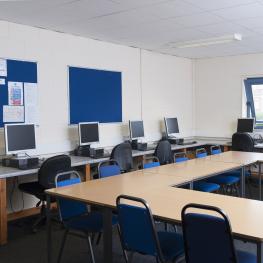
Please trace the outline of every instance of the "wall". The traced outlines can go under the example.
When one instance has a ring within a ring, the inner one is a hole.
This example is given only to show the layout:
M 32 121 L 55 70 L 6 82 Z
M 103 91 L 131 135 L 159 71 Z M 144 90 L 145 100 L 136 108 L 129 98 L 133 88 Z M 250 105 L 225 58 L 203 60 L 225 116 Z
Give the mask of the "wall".
M 243 79 L 250 76 L 263 76 L 263 54 L 250 54 L 252 55 L 247 55 L 227 57 L 206 59 L 199 59 L 195 61 L 195 125 L 196 135 L 202 136 L 219 137 L 231 137 L 236 130 L 236 119 L 242 116 Z
M 62 152 L 74 149 L 78 140 L 77 127 L 68 127 L 67 65 L 118 71 L 122 71 L 123 75 L 123 123 L 103 124 L 100 131 L 101 146 L 111 146 L 121 142 L 128 133 L 126 124 L 129 119 L 145 119 L 145 131 L 147 139 L 158 139 L 161 135 L 161 121 L 164 115 L 178 116 L 182 136 L 193 135 L 193 115 L 192 64 L 191 60 L 153 53 L 135 48 L 127 47 L 75 36 L 54 32 L 7 22 L 0 22 L 0 57 L 5 58 L 38 61 L 39 99 L 40 124 L 37 133 L 38 153 L 43 154 Z M 14 200 L 21 200 L 14 205 L 17 210 L 21 206 L 22 200 L 19 192 L 15 192 Z M 0 152 L 4 151 L 3 131 L 0 131 Z M 25 195 L 25 208 L 33 204 L 30 197 Z M 19 178 L 19 180 L 31 180 L 31 178 Z M 13 184 L 8 184 L 10 192 Z

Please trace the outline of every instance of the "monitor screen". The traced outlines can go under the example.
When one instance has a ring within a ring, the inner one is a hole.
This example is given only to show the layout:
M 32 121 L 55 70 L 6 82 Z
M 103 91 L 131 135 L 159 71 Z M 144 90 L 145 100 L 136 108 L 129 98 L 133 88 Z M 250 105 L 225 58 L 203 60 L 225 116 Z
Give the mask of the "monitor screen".
M 167 136 L 168 135 L 176 133 L 179 133 L 179 130 L 177 118 L 165 118 L 165 124 Z
M 241 118 L 243 119 L 238 119 L 237 130 L 237 132 L 245 132 L 252 133 L 254 130 L 254 118 Z
M 144 137 L 144 128 L 143 121 L 130 121 L 129 124 L 130 133 L 130 137 L 131 139 L 135 139 Z
M 33 124 L 6 124 L 5 127 L 5 141 L 6 153 L 13 153 L 24 152 L 24 151 L 36 149 L 35 129 L 35 125 Z
M 99 142 L 99 123 L 97 122 L 91 122 L 89 123 L 79 123 L 79 137 L 80 145 L 87 145 L 92 143 Z

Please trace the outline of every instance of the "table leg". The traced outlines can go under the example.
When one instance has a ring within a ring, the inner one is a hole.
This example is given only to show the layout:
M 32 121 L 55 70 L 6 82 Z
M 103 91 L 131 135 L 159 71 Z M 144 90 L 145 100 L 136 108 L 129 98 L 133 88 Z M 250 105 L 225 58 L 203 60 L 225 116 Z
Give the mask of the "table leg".
M 52 251 L 52 246 L 51 227 L 51 218 L 50 211 L 51 207 L 50 202 L 50 195 L 47 195 L 46 200 L 47 204 L 46 205 L 46 210 L 47 226 L 47 262 L 50 263 L 51 263 Z
M 259 167 L 258 171 L 259 185 L 259 200 L 262 200 L 262 195 L 261 190 L 262 192 L 261 178 L 261 162 L 258 163 Z
M 86 164 L 85 167 L 85 172 L 84 170 L 85 176 L 85 181 L 88 181 L 92 179 L 91 176 L 91 169 L 90 164 Z
M 245 166 L 243 166 L 241 170 L 241 196 L 244 197 L 245 197 Z
M 7 243 L 7 216 L 6 191 L 6 179 L 4 178 L 5 179 L 0 179 L 0 245 L 3 245 Z
M 103 262 L 106 263 L 111 263 L 113 262 L 112 245 L 112 210 L 108 208 L 104 208 L 103 211 L 103 250 L 104 256 L 103 254 L 104 259 Z
M 257 261 L 255 262 L 260 263 L 262 263 L 263 257 L 263 253 L 262 255 L 263 251 L 262 247 L 263 243 L 257 243 Z

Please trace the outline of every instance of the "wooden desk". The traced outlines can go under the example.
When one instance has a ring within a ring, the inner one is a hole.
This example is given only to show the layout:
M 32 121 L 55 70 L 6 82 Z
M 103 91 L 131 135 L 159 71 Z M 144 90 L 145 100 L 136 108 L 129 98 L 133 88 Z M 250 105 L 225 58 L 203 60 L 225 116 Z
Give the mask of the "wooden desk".
M 136 176 L 141 177 L 147 177 L 151 173 L 135 173 L 132 175 L 128 174 L 109 178 L 86 182 L 68 187 L 48 190 L 48 207 L 50 206 L 49 195 L 62 197 L 80 201 L 95 205 L 101 207 L 103 211 L 104 223 L 104 231 L 103 235 L 104 241 L 104 262 L 112 263 L 112 240 L 111 211 L 116 207 L 115 203 L 118 195 L 125 194 L 139 197 L 145 199 L 149 204 L 155 217 L 169 222 L 181 223 L 181 211 L 184 205 L 191 203 L 196 203 L 212 205 L 216 206 L 225 211 L 229 216 L 233 231 L 234 236 L 240 239 L 249 241 L 257 244 L 257 249 L 258 263 L 262 261 L 263 228 L 261 227 L 263 220 L 263 203 L 259 201 L 245 199 L 201 192 L 176 188 L 164 185 L 161 177 L 149 184 L 146 178 L 147 184 L 137 184 L 132 182 Z M 51 245 L 52 247 L 51 226 L 49 222 L 48 227 L 48 262 L 51 263 Z

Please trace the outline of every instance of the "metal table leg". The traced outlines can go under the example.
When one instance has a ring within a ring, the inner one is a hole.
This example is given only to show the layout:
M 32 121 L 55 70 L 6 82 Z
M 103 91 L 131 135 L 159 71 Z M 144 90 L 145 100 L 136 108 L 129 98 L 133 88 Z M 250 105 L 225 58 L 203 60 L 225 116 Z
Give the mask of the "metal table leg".
M 263 251 L 263 248 L 262 250 L 263 243 L 259 242 L 261 243 L 257 243 L 257 263 L 262 263 L 263 257 L 263 253 L 262 255 Z
M 47 195 L 46 198 L 46 202 L 47 202 L 46 206 L 46 210 L 47 226 L 47 262 L 50 263 L 51 263 L 52 259 L 51 260 L 52 250 L 52 246 L 51 229 L 51 224 L 50 207 L 50 195 Z
M 112 243 L 112 210 L 108 208 L 104 208 L 103 211 L 103 242 L 104 248 L 103 246 L 104 254 L 104 258 L 103 262 L 106 263 L 113 263 Z
M 244 197 L 245 197 L 245 166 L 243 166 L 241 170 L 241 196 Z

